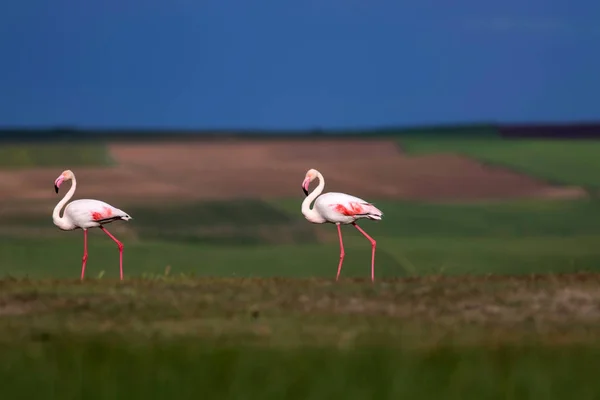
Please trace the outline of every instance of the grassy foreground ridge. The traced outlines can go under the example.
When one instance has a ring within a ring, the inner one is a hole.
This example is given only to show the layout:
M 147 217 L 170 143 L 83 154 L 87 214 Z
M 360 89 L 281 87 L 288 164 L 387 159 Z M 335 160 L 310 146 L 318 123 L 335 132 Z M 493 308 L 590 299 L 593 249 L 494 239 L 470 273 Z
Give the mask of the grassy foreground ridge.
M 2 280 L 0 339 L 3 356 L 0 378 L 4 393 L 13 398 L 44 392 L 47 399 L 131 399 L 177 397 L 281 399 L 384 398 L 464 399 L 469 398 L 564 398 L 593 399 L 600 387 L 592 377 L 600 363 L 596 319 L 600 303 L 597 289 L 599 275 L 584 275 L 507 278 L 448 278 L 436 277 L 380 282 L 374 285 L 347 280 L 334 284 L 330 280 L 238 279 L 177 279 L 135 280 L 120 284 L 113 281 L 34 281 Z

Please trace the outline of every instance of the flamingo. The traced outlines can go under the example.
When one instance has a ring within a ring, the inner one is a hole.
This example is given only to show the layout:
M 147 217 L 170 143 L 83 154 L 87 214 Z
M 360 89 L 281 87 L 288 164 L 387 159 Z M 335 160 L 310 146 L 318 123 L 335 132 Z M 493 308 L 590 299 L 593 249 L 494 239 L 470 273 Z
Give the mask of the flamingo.
M 84 199 L 76 200 L 67 205 L 61 218 L 60 212 L 64 205 L 71 199 L 76 189 L 76 180 L 75 176 L 71 170 L 65 170 L 54 182 L 55 190 L 57 194 L 63 182 L 70 180 L 72 181 L 71 187 L 64 197 L 55 207 L 52 214 L 53 222 L 58 228 L 64 231 L 69 231 L 77 229 L 82 229 L 84 234 L 84 252 L 82 260 L 81 280 L 84 279 L 86 265 L 88 257 L 87 244 L 87 232 L 89 228 L 99 227 L 105 233 L 117 244 L 119 250 L 120 270 L 120 279 L 123 280 L 123 244 L 104 228 L 104 225 L 114 221 L 121 220 L 127 221 L 132 219 L 127 213 L 104 202 L 98 200 L 88 199 Z
M 340 244 L 340 257 L 336 279 L 337 282 L 340 275 L 345 254 L 344 249 L 341 230 L 341 224 L 351 224 L 363 235 L 370 241 L 372 247 L 371 268 L 371 278 L 374 282 L 374 265 L 376 246 L 376 241 L 357 225 L 356 221 L 363 218 L 374 220 L 381 220 L 383 215 L 381 211 L 372 204 L 364 200 L 354 196 L 343 193 L 331 192 L 320 195 L 324 189 L 325 183 L 323 175 L 315 169 L 309 169 L 301 186 L 306 197 L 302 203 L 301 211 L 304 216 L 309 222 L 317 224 L 328 223 L 334 223 L 337 227 Z M 319 183 L 313 192 L 309 195 L 308 188 L 311 182 L 318 177 Z M 310 210 L 310 205 L 315 198 L 314 208 Z

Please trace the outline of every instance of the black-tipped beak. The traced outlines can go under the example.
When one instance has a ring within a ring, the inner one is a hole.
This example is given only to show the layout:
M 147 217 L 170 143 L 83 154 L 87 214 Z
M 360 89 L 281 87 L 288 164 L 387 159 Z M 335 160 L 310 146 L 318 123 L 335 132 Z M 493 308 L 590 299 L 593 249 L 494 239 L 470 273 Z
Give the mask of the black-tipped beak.
M 303 187 L 304 188 L 302 188 L 305 195 L 306 196 L 308 196 L 309 193 L 307 189 Z
M 55 191 L 57 194 L 59 190 L 59 188 L 56 184 L 54 185 Z

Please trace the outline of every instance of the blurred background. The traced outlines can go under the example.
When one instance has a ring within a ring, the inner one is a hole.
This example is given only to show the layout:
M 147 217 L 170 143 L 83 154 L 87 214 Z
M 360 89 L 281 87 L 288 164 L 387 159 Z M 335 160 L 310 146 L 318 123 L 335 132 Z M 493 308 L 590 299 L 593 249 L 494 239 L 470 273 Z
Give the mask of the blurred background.
M 598 51 L 600 5 L 590 0 L 571 7 L 566 1 L 491 2 L 458 1 L 446 9 L 431 0 L 414 3 L 324 0 L 297 3 L 269 1 L 106 1 L 96 4 L 59 0 L 50 3 L 36 0 L 0 5 L 0 183 L 0 275 L 40 277 L 78 277 L 83 247 L 82 231 L 61 232 L 52 224 L 51 211 L 67 190 L 54 194 L 53 181 L 65 169 L 73 169 L 79 184 L 74 198 L 100 199 L 128 212 L 134 220 L 107 226 L 125 245 L 125 273 L 242 276 L 335 277 L 339 252 L 335 226 L 309 224 L 300 213 L 302 179 L 309 168 L 319 169 L 326 179 L 325 191 L 342 191 L 375 203 L 385 214 L 382 222 L 365 221 L 361 226 L 377 240 L 376 277 L 392 277 L 425 274 L 568 272 L 600 269 L 598 189 L 600 185 L 600 109 L 598 105 L 600 58 Z M 88 276 L 118 276 L 118 249 L 101 231 L 91 231 Z M 344 276 L 369 277 L 370 244 L 353 229 L 347 228 Z

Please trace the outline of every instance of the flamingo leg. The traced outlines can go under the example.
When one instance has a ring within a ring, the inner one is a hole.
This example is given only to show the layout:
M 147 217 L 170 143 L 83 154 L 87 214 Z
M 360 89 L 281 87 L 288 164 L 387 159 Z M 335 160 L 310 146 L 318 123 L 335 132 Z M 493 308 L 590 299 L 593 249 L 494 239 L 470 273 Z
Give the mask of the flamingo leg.
M 336 278 L 336 282 L 338 280 L 340 275 L 344 258 L 345 255 L 343 243 L 341 230 L 341 226 L 338 222 L 337 227 L 340 244 L 340 257 L 337 274 Z
M 81 278 L 79 278 L 83 281 L 85 273 L 86 265 L 88 257 L 87 244 L 87 233 L 88 233 L 87 229 L 83 229 L 84 237 L 84 253 L 82 259 L 82 263 Z
M 110 237 L 117 245 L 119 249 L 119 253 L 120 271 L 120 280 L 123 280 L 123 249 L 124 247 L 122 243 L 117 239 L 102 226 L 100 226 L 100 229 Z
M 371 276 L 373 283 L 374 281 L 374 265 L 376 246 L 376 241 L 371 237 L 361 228 L 355 223 L 351 223 L 355 226 L 355 228 L 359 230 L 370 242 L 372 246 L 372 266 Z

